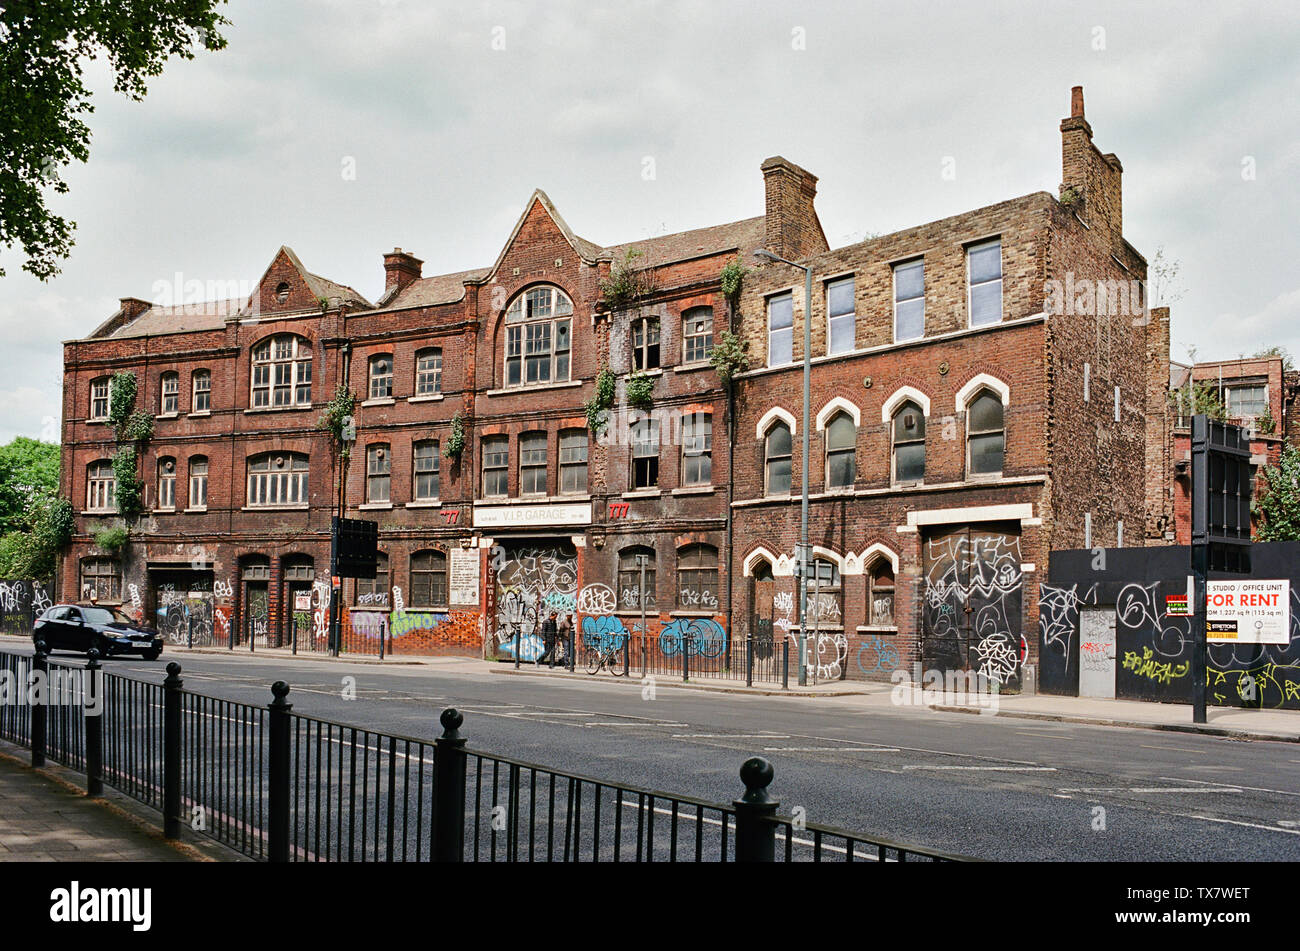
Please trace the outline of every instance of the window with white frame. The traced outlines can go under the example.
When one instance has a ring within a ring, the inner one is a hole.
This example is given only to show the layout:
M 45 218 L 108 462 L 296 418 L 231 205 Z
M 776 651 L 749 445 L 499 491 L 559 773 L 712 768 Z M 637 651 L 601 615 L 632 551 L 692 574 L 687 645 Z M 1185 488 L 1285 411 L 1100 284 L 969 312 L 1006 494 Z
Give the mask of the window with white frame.
M 250 458 L 248 465 L 248 480 L 247 503 L 248 507 L 305 506 L 308 502 L 308 456 L 300 453 L 267 453 Z
M 869 566 L 867 574 L 868 586 L 869 624 L 873 626 L 894 626 L 895 579 L 891 562 L 887 558 L 879 557 Z
M 1269 411 L 1266 384 L 1249 382 L 1228 384 L 1224 386 L 1224 402 L 1229 418 L 1256 418 L 1264 415 Z
M 443 351 L 439 348 L 432 348 L 418 352 L 416 359 L 416 375 L 415 396 L 420 397 L 438 395 L 442 390 Z
M 514 299 L 506 311 L 505 365 L 504 380 L 507 387 L 523 386 L 568 381 L 570 376 L 572 301 L 560 289 L 550 286 L 532 287 Z
M 791 489 L 792 475 L 792 435 L 790 427 L 783 422 L 775 422 L 767 432 L 764 442 L 765 495 L 770 496 L 788 495 Z
M 376 444 L 367 447 L 367 471 L 366 498 L 368 503 L 390 503 L 391 475 L 391 452 L 388 444 Z
M 923 482 L 925 470 L 925 417 L 921 408 L 915 401 L 907 400 L 896 409 L 892 418 L 892 447 L 894 482 Z
M 192 405 L 191 412 L 209 412 L 211 407 L 211 375 L 209 370 L 203 369 L 192 372 Z
M 894 340 L 898 342 L 916 339 L 924 336 L 924 261 L 919 260 L 896 265 L 893 270 L 894 284 Z
M 826 476 L 827 489 L 851 488 L 855 480 L 856 426 L 851 416 L 846 412 L 838 412 L 825 428 Z
M 828 324 L 827 337 L 827 353 L 832 355 L 850 352 L 855 348 L 855 279 L 851 276 L 829 282 L 826 286 L 826 304 Z
M 107 376 L 91 381 L 90 393 L 89 421 L 98 421 L 107 420 L 109 416 L 110 386 L 110 380 Z
M 415 501 L 427 501 L 436 500 L 440 493 L 440 467 L 439 442 L 431 440 L 414 442 L 413 449 L 413 481 Z
M 767 303 L 768 315 L 768 366 L 778 366 L 793 362 L 793 296 L 789 292 L 770 298 Z
M 682 418 L 682 469 L 681 486 L 701 486 L 711 484 L 712 414 L 699 412 L 686 415 Z
M 658 368 L 660 364 L 660 323 L 657 317 L 643 317 L 632 321 L 630 336 L 632 353 L 632 367 L 635 372 Z
M 198 456 L 191 458 L 189 464 L 189 509 L 206 509 L 207 505 L 208 483 L 208 461 L 206 457 Z
M 393 359 L 391 354 L 379 354 L 369 357 L 368 390 L 368 398 L 372 400 L 392 398 L 393 388 Z
M 1001 473 L 1003 467 L 1005 440 L 1003 405 L 1000 396 L 985 387 L 968 403 L 966 412 L 968 451 L 968 470 L 971 474 L 982 475 Z
M 485 497 L 504 497 L 508 495 L 508 477 L 509 437 L 504 435 L 483 437 L 481 444 L 483 491 Z
M 160 415 L 174 415 L 178 413 L 179 407 L 179 374 L 175 372 L 168 372 L 161 375 L 160 382 Z
M 969 314 L 971 326 L 982 326 L 1002 321 L 1002 263 L 1000 238 L 971 246 L 967 250 L 967 261 L 969 296 Z
M 257 345 L 252 352 L 252 408 L 276 408 L 311 405 L 312 351 L 310 343 L 304 339 L 293 335 L 285 334 L 266 339 Z
M 584 429 L 561 430 L 559 449 L 560 488 L 561 494 L 586 494 L 588 485 L 588 431 Z
M 170 457 L 159 458 L 157 465 L 156 508 L 163 510 L 175 510 L 176 471 L 175 459 Z
M 99 460 L 89 464 L 87 468 L 87 493 L 86 510 L 96 512 L 110 512 L 115 510 L 115 477 L 111 461 L 107 460 Z
M 706 361 L 712 354 L 714 343 L 714 315 L 711 307 L 697 307 L 686 311 L 682 317 L 683 337 L 683 362 L 688 364 Z
M 548 438 L 546 432 L 539 431 L 521 434 L 519 441 L 519 495 L 545 495 L 547 490 Z
M 633 490 L 654 488 L 658 486 L 659 442 L 659 425 L 656 419 L 642 419 L 633 425 L 631 431 L 631 451 L 632 473 L 631 486 Z

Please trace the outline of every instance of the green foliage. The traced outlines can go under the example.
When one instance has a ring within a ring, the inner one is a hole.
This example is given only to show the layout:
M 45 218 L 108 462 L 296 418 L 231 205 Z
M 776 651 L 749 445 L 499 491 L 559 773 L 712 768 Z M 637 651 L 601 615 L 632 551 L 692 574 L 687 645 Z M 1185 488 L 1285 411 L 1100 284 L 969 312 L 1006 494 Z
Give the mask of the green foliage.
M 617 379 L 614 373 L 605 366 L 599 371 L 595 383 L 595 394 L 584 405 L 589 429 L 593 436 L 600 436 L 606 425 L 606 412 L 613 404 L 616 395 Z
M 343 384 L 338 384 L 334 395 L 328 403 L 318 421 L 318 428 L 329 433 L 335 450 L 343 446 L 342 438 L 345 418 L 354 415 L 356 400 L 355 395 Z
M 450 459 L 459 459 L 463 453 L 466 443 L 466 436 L 463 415 L 462 411 L 458 410 L 451 420 L 449 434 L 443 449 L 444 456 Z
M 1273 434 L 1276 429 L 1276 422 L 1271 415 L 1271 412 L 1266 408 L 1263 414 L 1257 417 L 1255 421 L 1255 427 L 1258 432 L 1267 435 Z
M 65 548 L 71 540 L 75 524 L 74 519 L 75 513 L 73 505 L 67 498 L 51 498 L 42 506 L 35 523 L 34 534 L 38 543 L 53 552 Z
M 110 383 L 109 421 L 113 423 L 120 436 L 122 428 L 134 410 L 137 393 L 137 381 L 133 372 L 121 371 L 112 376 Z
M 739 298 L 748 270 L 738 256 L 726 264 L 721 271 L 720 278 L 721 291 L 734 310 Z
M 728 330 L 723 330 L 716 336 L 710 361 L 723 385 L 729 387 L 736 375 L 749 369 L 749 362 L 745 346 L 737 335 Z
M 1283 362 L 1283 369 L 1285 373 L 1294 370 L 1293 358 L 1289 352 L 1285 347 L 1278 345 L 1274 345 L 1262 349 L 1253 354 L 1253 358 L 1281 358 Z
M 118 437 L 119 443 L 128 442 L 146 444 L 154 435 L 154 420 L 151 414 L 142 410 L 137 410 L 130 415 L 118 430 Z
M 115 493 L 117 510 L 125 519 L 134 519 L 141 513 L 143 505 L 143 483 L 137 474 L 137 453 L 134 445 L 124 444 L 119 447 L 112 460 L 115 483 Z
M 57 493 L 60 451 L 58 445 L 23 437 L 18 437 L 0 448 L 0 534 L 32 528 L 32 520 L 29 508 L 34 500 L 50 497 Z
M 637 267 L 634 262 L 644 255 L 641 251 L 629 248 L 625 252 L 622 259 L 612 265 L 610 279 L 600 281 L 600 289 L 606 306 L 612 310 L 619 310 L 654 291 L 654 277 L 651 269 Z
M 94 534 L 94 539 L 97 546 L 106 553 L 115 554 L 125 546 L 129 537 L 129 530 L 125 527 L 120 526 L 99 531 Z
M 1258 496 L 1252 503 L 1252 511 L 1256 519 L 1256 540 L 1261 541 L 1300 541 L 1300 450 L 1288 443 L 1283 448 L 1277 466 L 1266 467 L 1262 475 L 1264 485 Z
M 1212 419 L 1221 421 L 1226 418 L 1227 412 L 1218 389 L 1210 383 L 1204 381 L 1193 384 L 1190 388 L 1182 387 L 1169 392 L 1170 406 L 1178 416 L 1187 417 L 1204 414 Z
M 636 408 L 647 409 L 651 407 L 653 402 L 653 391 L 658 377 L 643 373 L 634 373 L 628 376 L 626 384 L 626 396 L 628 405 Z
M 105 57 L 114 78 L 114 91 L 137 101 L 145 97 L 148 80 L 160 74 L 172 55 L 191 60 L 196 47 L 217 51 L 227 43 L 217 30 L 230 22 L 215 11 L 224 0 L 138 0 L 129 4 L 87 0 L 43 0 L 39 3 L 0 3 L 0 151 L 4 172 L 0 193 L 0 248 L 20 246 L 27 259 L 22 268 L 43 281 L 59 273 L 58 262 L 71 254 L 75 223 L 51 212 L 46 203 L 49 196 L 70 191 L 61 171 L 74 162 L 87 162 L 91 132 L 85 118 L 94 110 L 84 74 L 91 61 Z
M 1081 201 L 1083 195 L 1073 186 L 1066 186 L 1061 193 L 1060 198 L 1060 204 L 1066 207 L 1070 207 L 1075 205 Z

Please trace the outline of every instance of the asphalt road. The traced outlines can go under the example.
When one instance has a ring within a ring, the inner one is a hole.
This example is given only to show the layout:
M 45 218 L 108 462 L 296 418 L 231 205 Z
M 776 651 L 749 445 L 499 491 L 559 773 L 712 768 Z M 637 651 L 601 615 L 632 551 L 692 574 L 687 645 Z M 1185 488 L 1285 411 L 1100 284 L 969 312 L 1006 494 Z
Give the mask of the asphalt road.
M 163 658 L 183 663 L 186 690 L 259 705 L 270 701 L 269 683 L 280 678 L 290 683 L 295 712 L 425 739 L 437 737 L 440 710 L 453 705 L 465 714 L 464 732 L 472 748 L 606 780 L 727 803 L 744 791 L 736 773 L 743 759 L 758 753 L 772 761 L 777 776 L 771 788 L 785 815 L 800 806 L 813 821 L 920 846 L 995 860 L 1300 860 L 1300 745 L 934 712 L 855 698 L 764 697 L 679 689 L 661 680 L 649 700 L 638 683 L 615 682 L 606 675 L 583 681 L 419 666 L 380 666 L 249 656 L 230 657 L 177 652 Z M 113 659 L 105 668 L 161 682 L 164 664 Z M 355 677 L 355 699 L 343 699 L 346 677 Z

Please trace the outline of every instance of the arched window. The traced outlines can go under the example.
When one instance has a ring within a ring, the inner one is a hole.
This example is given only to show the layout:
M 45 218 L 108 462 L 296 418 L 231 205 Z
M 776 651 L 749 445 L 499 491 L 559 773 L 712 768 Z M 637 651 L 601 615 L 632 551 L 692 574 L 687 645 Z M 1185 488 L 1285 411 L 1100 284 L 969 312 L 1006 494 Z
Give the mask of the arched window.
M 292 505 L 306 505 L 308 501 L 308 456 L 300 453 L 267 453 L 249 458 L 248 467 L 247 505 L 251 507 L 266 507 Z
M 682 465 L 681 486 L 702 486 L 711 484 L 712 415 L 708 413 L 692 413 L 682 417 Z
M 788 495 L 791 489 L 792 473 L 792 437 L 790 427 L 783 422 L 777 422 L 768 430 L 764 443 L 765 495 L 770 496 Z
M 179 374 L 175 372 L 166 372 L 160 376 L 160 402 L 159 411 L 160 415 L 176 415 L 179 410 Z
M 915 401 L 907 400 L 896 409 L 892 418 L 893 469 L 895 482 L 920 482 L 924 480 L 925 466 L 925 417 L 919 405 Z
M 660 326 L 659 319 L 655 317 L 643 317 L 632 321 L 630 336 L 633 370 L 640 371 L 658 368 L 660 364 Z
M 447 556 L 443 552 L 435 550 L 426 550 L 413 553 L 410 559 L 410 581 L 409 604 L 413 607 L 446 607 L 448 602 Z
M 678 589 L 677 604 L 679 608 L 691 610 L 709 610 L 718 608 L 718 553 L 715 547 L 703 544 L 692 544 L 678 550 Z
M 193 371 L 192 378 L 192 400 L 191 413 L 203 413 L 210 412 L 211 406 L 211 375 L 209 370 L 205 369 Z
M 998 474 L 1003 470 L 1005 439 L 1003 404 L 1001 398 L 990 389 L 985 388 L 967 406 L 968 472 L 972 474 Z
M 828 559 L 816 558 L 811 568 L 807 592 L 809 625 L 815 623 L 822 626 L 842 626 L 842 589 L 840 572 L 836 563 Z
M 189 461 L 189 508 L 196 510 L 205 510 L 207 506 L 208 484 L 208 459 L 204 456 L 194 456 Z
M 90 399 L 88 421 L 103 421 L 108 419 L 109 415 L 110 391 L 110 378 L 106 376 L 91 381 L 90 388 Z
M 163 457 L 158 459 L 157 465 L 156 508 L 163 510 L 175 510 L 176 473 L 176 463 L 174 457 Z
M 390 606 L 390 571 L 388 555 L 381 551 L 376 553 L 376 576 L 372 579 L 360 578 L 356 580 L 354 602 L 357 606 L 370 606 L 386 608 Z
M 642 564 L 644 560 L 644 607 L 649 612 L 655 611 L 656 559 L 655 550 L 646 546 L 631 546 L 620 551 L 618 565 L 618 586 L 617 601 L 618 609 L 624 611 L 639 611 L 642 607 Z
M 682 317 L 683 362 L 687 364 L 708 361 L 713 350 L 714 336 L 714 317 L 712 307 L 698 307 L 686 311 Z
M 849 413 L 840 412 L 830 421 L 825 430 L 826 472 L 826 483 L 828 488 L 851 488 L 855 480 L 856 428 Z
M 507 387 L 531 385 L 569 380 L 573 302 L 556 287 L 544 285 L 530 288 L 511 302 L 506 312 L 506 326 L 504 380 Z
M 868 623 L 873 626 L 894 626 L 894 605 L 895 579 L 891 564 L 887 558 L 878 558 L 868 567 Z
M 569 429 L 560 431 L 559 465 L 560 469 L 560 494 L 586 494 L 588 487 L 588 429 Z
M 111 460 L 98 460 L 89 464 L 87 468 L 87 486 L 86 509 L 93 512 L 111 512 L 116 510 L 115 493 L 115 477 Z
M 393 359 L 391 354 L 380 354 L 369 357 L 368 388 L 368 398 L 372 400 L 392 398 L 393 388 Z
M 386 503 L 390 501 L 391 467 L 391 452 L 388 444 L 374 444 L 367 447 L 367 472 L 366 495 L 367 503 Z
M 306 339 L 289 334 L 282 334 L 264 340 L 254 347 L 252 353 L 252 408 L 275 408 L 311 405 L 312 347 Z
M 443 351 L 439 348 L 430 348 L 418 352 L 416 356 L 416 371 L 415 396 L 420 397 L 432 396 L 442 393 Z
M 413 443 L 413 493 L 415 501 L 429 501 L 438 499 L 440 491 L 440 468 L 439 443 L 435 440 L 426 440 Z
M 116 602 L 121 600 L 121 577 L 119 564 L 115 560 L 104 558 L 86 558 L 81 561 L 81 600 L 87 600 Z

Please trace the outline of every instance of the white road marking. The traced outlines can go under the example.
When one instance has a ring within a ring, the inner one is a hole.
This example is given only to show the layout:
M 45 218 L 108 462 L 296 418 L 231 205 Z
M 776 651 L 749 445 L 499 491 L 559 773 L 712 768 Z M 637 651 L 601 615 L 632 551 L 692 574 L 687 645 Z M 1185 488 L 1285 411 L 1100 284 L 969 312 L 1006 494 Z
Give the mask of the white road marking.
M 922 770 L 952 770 L 975 771 L 1018 771 L 1022 772 L 1033 771 L 1057 771 L 1055 767 L 1033 766 L 968 766 L 946 765 L 904 765 L 902 769 L 907 770 L 917 769 Z
M 1180 794 L 1203 793 L 1219 793 L 1232 794 L 1241 793 L 1243 789 L 1236 787 L 1227 787 L 1211 789 L 1188 787 L 1084 787 L 1080 788 L 1062 788 L 1059 792 L 1082 793 L 1157 793 L 1176 793 Z
M 894 753 L 900 752 L 900 748 L 874 747 L 765 747 L 762 751 L 769 752 L 860 752 L 877 753 L 890 752 Z
M 1254 791 L 1260 791 L 1293 796 L 1300 796 L 1300 792 L 1272 789 L 1270 788 L 1247 786 L 1240 784 L 1229 784 L 1217 783 L 1210 781 L 1198 780 L 1191 778 L 1181 778 L 1159 777 L 1160 779 L 1175 782 L 1182 782 L 1195 783 L 1200 785 L 1225 786 L 1239 790 L 1243 789 Z
M 1291 829 L 1246 822 L 1192 814 L 1179 814 L 1183 817 L 1204 821 L 1236 825 L 1287 834 L 1300 835 L 1300 829 Z
M 771 740 L 784 739 L 791 739 L 789 735 L 769 733 L 756 733 L 754 734 L 673 734 L 671 738 L 712 738 L 735 739 L 743 738 L 748 739 L 767 739 Z
M 1139 744 L 1140 748 L 1157 750 L 1178 751 L 1198 753 L 1208 753 L 1209 749 L 1199 749 L 1187 748 L 1163 745 L 1151 745 Z

